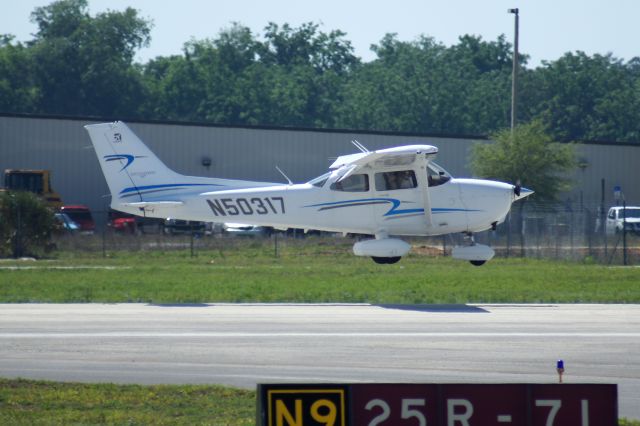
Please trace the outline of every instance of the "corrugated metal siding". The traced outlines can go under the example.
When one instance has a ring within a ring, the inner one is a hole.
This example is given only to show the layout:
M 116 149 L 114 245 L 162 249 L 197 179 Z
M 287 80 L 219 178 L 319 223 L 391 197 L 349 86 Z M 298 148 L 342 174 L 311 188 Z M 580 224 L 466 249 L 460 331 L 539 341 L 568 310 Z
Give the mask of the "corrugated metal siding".
M 460 177 L 471 176 L 468 165 L 470 147 L 475 143 L 487 143 L 483 140 L 420 136 L 414 137 L 386 134 L 370 134 L 301 130 L 220 127 L 190 125 L 146 123 L 128 123 L 134 132 L 171 168 L 181 174 L 279 182 L 285 181 L 275 167 L 279 166 L 295 182 L 306 181 L 325 172 L 328 166 L 336 156 L 358 152 L 349 141 L 356 139 L 371 150 L 409 144 L 430 144 L 439 147 L 437 162 L 454 175 Z M 89 120 L 0 116 L 0 169 L 13 168 L 40 168 L 53 170 L 52 184 L 67 204 L 86 204 L 94 211 L 103 210 L 110 200 L 104 197 L 108 190 L 84 126 L 94 122 Z M 589 144 L 577 146 L 581 156 L 587 160 L 588 167 L 575 173 L 575 188 L 564 197 L 578 203 L 581 193 L 584 204 L 598 204 L 600 200 L 600 179 L 606 178 L 606 204 L 613 203 L 612 187 L 617 184 L 622 186 L 629 204 L 640 204 L 640 146 L 630 146 Z M 201 162 L 204 155 L 213 161 L 210 167 L 203 166 Z
M 613 197 L 613 187 L 617 185 L 621 186 L 629 205 L 640 205 L 640 146 L 613 145 L 601 144 L 584 144 L 577 147 L 579 158 L 586 160 L 586 168 L 582 170 L 577 170 L 573 177 L 574 187 L 568 195 L 573 202 L 579 202 L 581 192 L 586 205 L 599 205 L 601 198 L 601 180 L 605 178 L 605 205 L 611 205 L 615 204 Z

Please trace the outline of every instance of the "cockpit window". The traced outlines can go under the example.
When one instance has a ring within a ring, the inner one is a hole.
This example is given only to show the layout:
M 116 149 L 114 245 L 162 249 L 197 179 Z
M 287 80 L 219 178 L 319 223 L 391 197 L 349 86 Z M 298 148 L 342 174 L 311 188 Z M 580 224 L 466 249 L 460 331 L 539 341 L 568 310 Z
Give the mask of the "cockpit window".
M 367 174 L 356 174 L 352 175 L 341 181 L 332 183 L 330 187 L 331 190 L 350 192 L 365 192 L 369 191 L 369 180 Z
M 315 178 L 308 182 L 310 184 L 317 187 L 323 187 L 329 177 L 331 173 L 329 172 Z
M 404 171 L 398 171 L 378 173 L 375 174 L 375 185 L 377 191 L 395 190 L 417 188 L 417 182 L 415 174 L 413 170 L 406 170 Z
M 433 187 L 441 185 L 447 182 L 451 179 L 451 175 L 438 165 L 434 163 L 430 163 L 428 166 L 428 186 Z

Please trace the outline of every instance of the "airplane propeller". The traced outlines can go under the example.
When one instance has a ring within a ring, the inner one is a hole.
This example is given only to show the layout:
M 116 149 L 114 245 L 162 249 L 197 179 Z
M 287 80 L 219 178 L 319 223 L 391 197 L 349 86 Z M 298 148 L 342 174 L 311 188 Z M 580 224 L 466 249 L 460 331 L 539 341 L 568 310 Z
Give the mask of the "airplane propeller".
M 514 194 L 518 197 L 520 196 L 521 192 L 522 185 L 521 184 L 521 180 L 519 179 L 517 179 L 516 184 L 514 187 Z

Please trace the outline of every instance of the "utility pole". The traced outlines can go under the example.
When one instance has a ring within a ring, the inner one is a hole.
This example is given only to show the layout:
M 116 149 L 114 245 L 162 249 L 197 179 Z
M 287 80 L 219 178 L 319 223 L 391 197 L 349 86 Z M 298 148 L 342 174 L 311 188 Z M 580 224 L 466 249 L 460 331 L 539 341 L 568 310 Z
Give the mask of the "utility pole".
M 518 63 L 519 28 L 519 11 L 518 7 L 513 9 L 508 9 L 508 13 L 511 13 L 515 15 L 514 33 L 514 46 L 512 70 L 512 90 L 511 113 L 511 135 L 513 140 L 514 131 L 517 119 L 517 110 L 516 106 L 517 102 L 517 85 Z

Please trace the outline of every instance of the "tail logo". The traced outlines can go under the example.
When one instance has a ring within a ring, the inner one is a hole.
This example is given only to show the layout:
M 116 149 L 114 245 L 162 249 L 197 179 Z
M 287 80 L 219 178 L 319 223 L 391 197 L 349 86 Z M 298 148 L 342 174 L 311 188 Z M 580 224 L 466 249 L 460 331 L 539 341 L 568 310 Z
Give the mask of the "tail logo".
M 125 165 L 119 170 L 122 171 L 124 170 L 132 164 L 135 158 L 146 158 L 143 156 L 135 156 L 127 154 L 115 154 L 113 155 L 107 155 L 103 157 L 107 162 L 114 161 L 122 161 L 122 160 L 126 161 Z
M 122 142 L 122 137 L 120 133 L 114 133 L 113 137 L 114 139 L 114 143 L 118 143 Z

